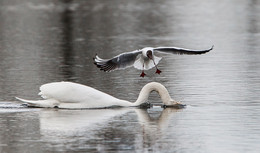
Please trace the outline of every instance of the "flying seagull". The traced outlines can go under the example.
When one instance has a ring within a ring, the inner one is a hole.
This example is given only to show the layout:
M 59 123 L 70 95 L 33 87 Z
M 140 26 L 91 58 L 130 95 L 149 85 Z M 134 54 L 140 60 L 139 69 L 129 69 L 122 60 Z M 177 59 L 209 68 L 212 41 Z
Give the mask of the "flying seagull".
M 124 69 L 133 66 L 137 69 L 142 70 L 142 72 L 139 77 L 143 77 L 146 75 L 143 70 L 148 70 L 154 67 L 156 67 L 156 72 L 154 73 L 160 74 L 162 70 L 159 70 L 157 66 L 159 62 L 161 59 L 161 57 L 155 56 L 154 53 L 159 52 L 164 53 L 181 54 L 179 55 L 185 54 L 190 55 L 203 54 L 208 52 L 213 49 L 214 45 L 210 48 L 205 50 L 197 50 L 187 49 L 175 47 L 158 47 L 154 48 L 150 47 L 145 47 L 145 48 L 129 52 L 122 53 L 110 59 L 103 59 L 99 57 L 97 55 L 93 58 L 94 62 L 95 65 L 101 70 L 108 72 L 120 69 Z

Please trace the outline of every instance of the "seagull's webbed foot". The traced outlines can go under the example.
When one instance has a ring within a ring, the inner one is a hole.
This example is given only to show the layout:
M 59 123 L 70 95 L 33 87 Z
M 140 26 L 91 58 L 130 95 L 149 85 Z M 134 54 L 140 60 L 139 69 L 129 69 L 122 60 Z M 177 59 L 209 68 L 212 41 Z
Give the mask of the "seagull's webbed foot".
M 160 74 L 162 71 L 158 69 L 157 68 L 155 73 Z
M 141 72 L 140 77 L 144 77 L 146 75 L 143 70 L 142 73 Z

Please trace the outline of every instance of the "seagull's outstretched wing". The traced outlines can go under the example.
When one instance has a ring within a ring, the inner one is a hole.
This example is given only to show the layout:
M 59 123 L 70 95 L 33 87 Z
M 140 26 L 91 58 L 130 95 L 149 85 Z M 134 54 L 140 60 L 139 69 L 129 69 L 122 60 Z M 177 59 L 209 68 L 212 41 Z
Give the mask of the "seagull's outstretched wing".
M 94 59 L 94 63 L 97 67 L 106 72 L 107 72 L 119 69 L 125 69 L 125 68 L 133 66 L 134 63 L 138 55 L 142 53 L 142 51 L 140 50 L 135 50 L 137 51 L 128 52 L 120 54 L 110 59 L 102 59 L 96 55 Z
M 211 47 L 211 48 L 204 50 L 196 50 L 188 49 L 173 47 L 160 47 L 154 48 L 154 51 L 157 51 L 165 53 L 180 54 L 188 54 L 192 55 L 199 54 L 203 54 L 208 52 L 213 49 L 214 46 Z

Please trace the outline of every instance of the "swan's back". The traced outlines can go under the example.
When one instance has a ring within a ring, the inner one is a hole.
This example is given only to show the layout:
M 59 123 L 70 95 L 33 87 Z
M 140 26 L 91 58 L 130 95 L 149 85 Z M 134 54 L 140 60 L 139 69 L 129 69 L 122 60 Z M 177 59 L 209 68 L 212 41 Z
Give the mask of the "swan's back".
M 103 101 L 101 102 L 108 101 L 113 101 L 118 99 L 114 97 L 90 87 L 76 83 L 68 82 L 53 82 L 55 83 L 51 83 L 45 84 L 40 87 L 40 91 L 42 91 L 38 94 L 40 95 L 45 99 L 54 99 L 59 101 L 63 103 L 78 103 L 87 102 L 90 106 L 92 102 L 95 105 L 96 102 Z

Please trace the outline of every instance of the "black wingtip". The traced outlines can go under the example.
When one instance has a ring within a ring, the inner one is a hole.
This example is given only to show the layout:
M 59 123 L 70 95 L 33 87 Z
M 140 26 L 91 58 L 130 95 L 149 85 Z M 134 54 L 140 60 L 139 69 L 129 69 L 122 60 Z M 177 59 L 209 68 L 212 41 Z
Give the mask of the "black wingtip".
M 94 59 L 95 61 L 97 54 L 96 52 L 95 57 L 93 57 L 93 61 Z
M 97 56 L 97 55 L 96 53 L 94 58 L 93 56 L 93 64 L 95 64 L 97 68 L 98 68 L 102 71 L 107 72 L 113 71 L 116 67 L 116 65 L 117 64 L 113 63 L 113 61 L 105 59 L 102 59 Z
M 214 46 L 213 44 L 212 47 L 204 51 L 206 52 L 203 53 L 206 53 L 212 50 L 213 50 Z
M 214 46 L 213 44 L 212 47 L 211 46 L 210 50 L 213 50 Z

